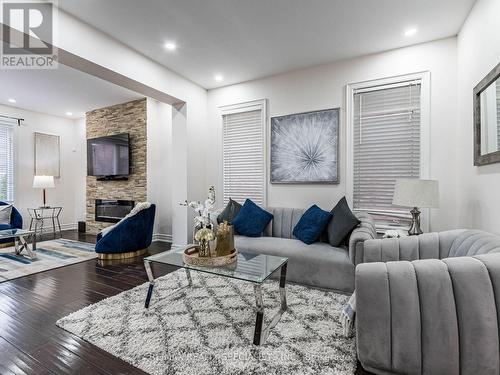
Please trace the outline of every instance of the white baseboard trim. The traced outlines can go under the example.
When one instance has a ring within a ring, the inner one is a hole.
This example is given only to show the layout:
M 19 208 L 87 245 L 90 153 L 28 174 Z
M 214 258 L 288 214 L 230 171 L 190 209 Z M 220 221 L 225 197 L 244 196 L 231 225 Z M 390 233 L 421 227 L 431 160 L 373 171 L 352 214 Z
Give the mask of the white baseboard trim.
M 172 241 L 172 235 L 162 234 L 158 233 L 154 233 L 153 236 L 153 242 L 167 242 L 171 243 Z
M 61 224 L 61 229 L 64 230 L 77 230 L 78 228 L 78 224 L 76 223 L 71 223 L 67 224 Z

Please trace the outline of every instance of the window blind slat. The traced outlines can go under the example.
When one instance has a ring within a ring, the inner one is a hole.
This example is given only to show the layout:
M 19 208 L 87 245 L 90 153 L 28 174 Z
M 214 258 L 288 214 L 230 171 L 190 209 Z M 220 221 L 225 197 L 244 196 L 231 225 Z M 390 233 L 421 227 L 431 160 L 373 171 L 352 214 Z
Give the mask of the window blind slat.
M 353 202 L 355 210 L 376 212 L 376 220 L 388 221 L 383 212 L 400 213 L 402 217 L 406 215 L 406 209 L 392 205 L 395 180 L 399 178 L 420 178 L 420 84 L 413 82 L 402 86 L 382 89 L 375 87 L 371 90 L 354 93 L 353 110 L 353 163 L 354 187 Z
M 223 197 L 224 203 L 228 202 L 230 197 L 240 203 L 248 198 L 260 205 L 264 205 L 265 174 L 264 167 L 264 125 L 262 122 L 262 110 L 253 110 L 249 111 L 223 115 Z

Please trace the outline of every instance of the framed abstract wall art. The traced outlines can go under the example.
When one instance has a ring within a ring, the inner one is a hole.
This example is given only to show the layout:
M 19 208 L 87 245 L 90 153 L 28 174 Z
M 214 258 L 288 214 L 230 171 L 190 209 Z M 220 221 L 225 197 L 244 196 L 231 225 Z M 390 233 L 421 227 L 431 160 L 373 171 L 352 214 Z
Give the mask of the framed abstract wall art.
M 57 177 L 60 177 L 60 136 L 34 132 L 35 140 L 35 175 L 45 175 Z
M 339 183 L 338 162 L 339 134 L 339 120 L 340 108 L 331 109 L 273 117 L 271 121 L 271 135 L 270 148 L 271 154 L 270 177 L 271 183 L 301 183 L 305 184 L 316 183 Z

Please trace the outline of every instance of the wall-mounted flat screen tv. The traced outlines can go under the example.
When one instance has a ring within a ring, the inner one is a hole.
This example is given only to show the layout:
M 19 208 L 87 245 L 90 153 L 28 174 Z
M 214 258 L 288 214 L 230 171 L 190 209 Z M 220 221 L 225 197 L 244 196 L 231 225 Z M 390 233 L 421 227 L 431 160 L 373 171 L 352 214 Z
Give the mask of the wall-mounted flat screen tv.
M 106 178 L 121 177 L 127 177 L 130 173 L 130 160 L 129 133 L 120 134 L 96 138 L 87 140 L 87 175 Z

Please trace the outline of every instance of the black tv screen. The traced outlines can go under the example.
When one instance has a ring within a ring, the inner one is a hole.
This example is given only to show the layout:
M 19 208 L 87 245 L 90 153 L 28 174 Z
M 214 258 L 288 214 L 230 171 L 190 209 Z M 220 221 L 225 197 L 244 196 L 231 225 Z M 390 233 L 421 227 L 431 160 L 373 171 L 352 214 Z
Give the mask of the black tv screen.
M 87 139 L 87 174 L 90 176 L 99 176 L 103 177 L 112 176 L 125 176 L 129 175 L 130 166 L 129 149 L 129 133 L 123 133 L 115 135 L 91 139 Z

